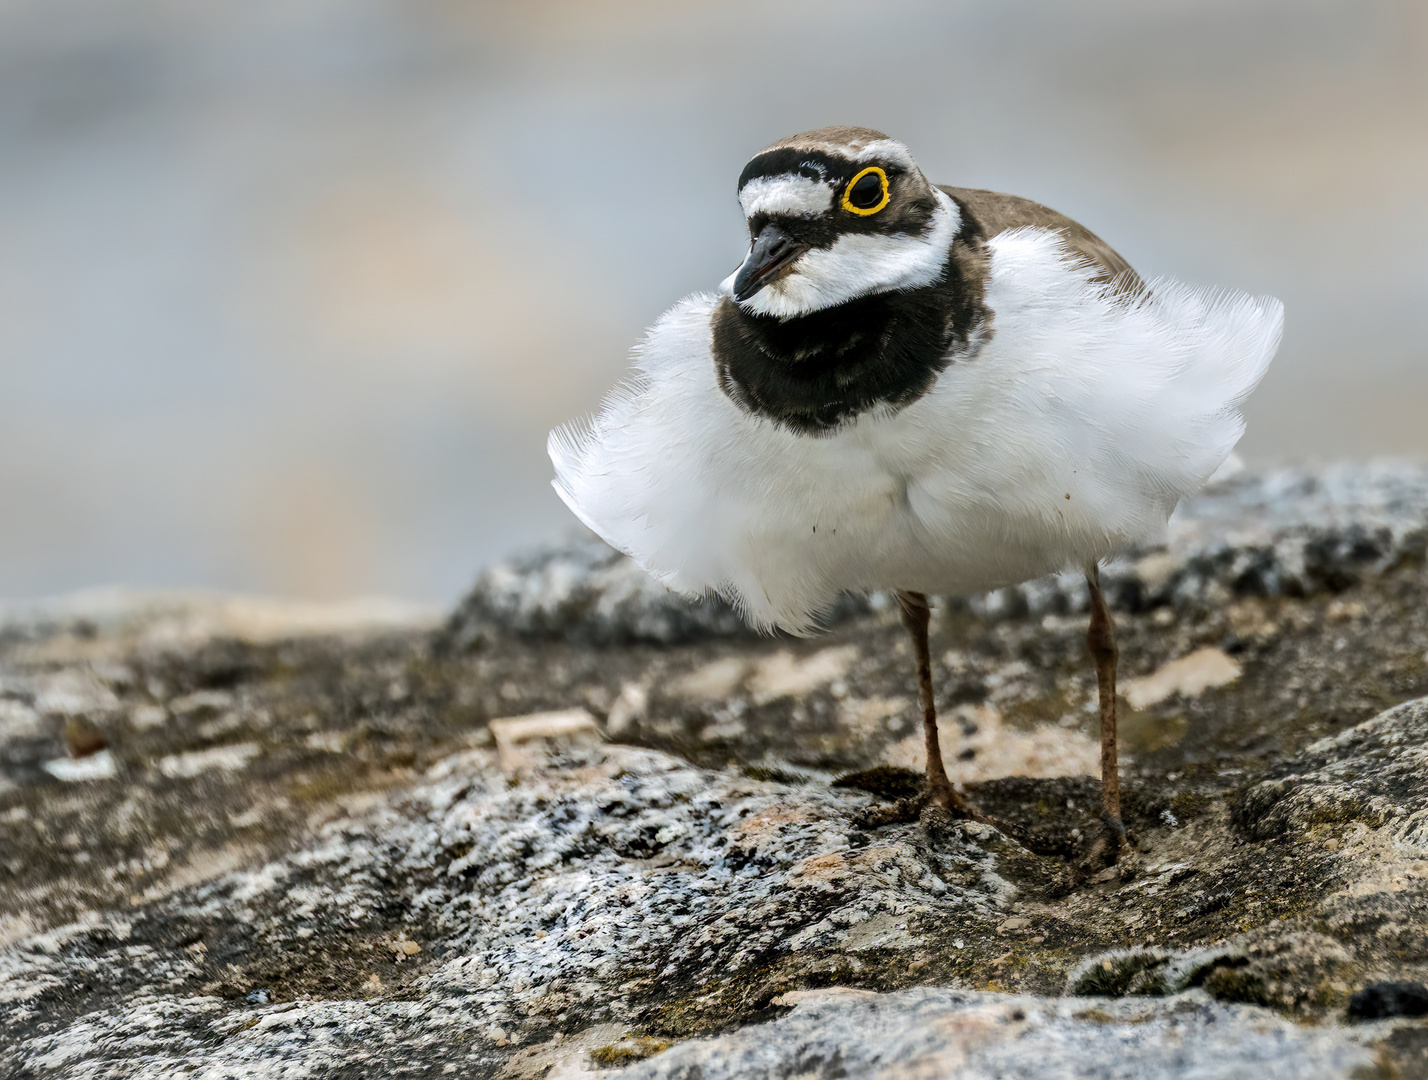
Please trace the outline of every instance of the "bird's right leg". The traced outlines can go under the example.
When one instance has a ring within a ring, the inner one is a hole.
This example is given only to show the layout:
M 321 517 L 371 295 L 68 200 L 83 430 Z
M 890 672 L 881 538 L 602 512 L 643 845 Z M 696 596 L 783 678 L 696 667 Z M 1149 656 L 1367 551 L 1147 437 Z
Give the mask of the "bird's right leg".
M 863 825 L 875 826 L 920 819 L 929 827 L 943 826 L 952 819 L 965 819 L 989 825 L 1008 836 L 1016 838 L 1016 831 L 1006 823 L 977 809 L 954 788 L 947 774 L 942 756 L 932 680 L 929 641 L 930 608 L 925 594 L 899 590 L 897 594 L 902 620 L 911 638 L 916 666 L 923 717 L 926 760 L 926 780 L 923 792 L 917 797 L 904 800 L 892 806 L 873 809 L 859 816 Z
M 925 804 L 941 806 L 956 817 L 981 819 L 966 800 L 954 789 L 946 772 L 941 750 L 931 671 L 929 640 L 930 609 L 926 596 L 922 593 L 898 591 L 897 595 L 903 623 L 911 638 L 916 665 L 923 717 L 926 757 L 926 785 L 923 797 Z

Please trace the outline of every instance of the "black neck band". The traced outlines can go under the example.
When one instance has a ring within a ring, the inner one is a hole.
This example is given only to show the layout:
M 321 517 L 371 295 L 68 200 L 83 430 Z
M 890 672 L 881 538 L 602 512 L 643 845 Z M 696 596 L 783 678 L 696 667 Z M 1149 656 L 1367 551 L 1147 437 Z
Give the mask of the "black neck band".
M 864 412 L 880 406 L 901 409 L 925 394 L 952 360 L 967 353 L 982 336 L 986 321 L 979 278 L 954 251 L 940 280 L 922 288 L 871 295 L 806 315 L 785 320 L 744 311 L 729 297 L 722 298 L 713 315 L 713 353 L 720 387 L 744 410 L 765 417 L 800 434 L 823 435 Z

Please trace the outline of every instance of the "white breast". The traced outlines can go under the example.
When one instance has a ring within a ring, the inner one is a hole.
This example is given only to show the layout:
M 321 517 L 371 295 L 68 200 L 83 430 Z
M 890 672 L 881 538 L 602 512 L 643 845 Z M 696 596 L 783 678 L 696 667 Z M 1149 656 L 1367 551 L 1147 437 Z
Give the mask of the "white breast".
M 1093 561 L 1129 545 L 1156 540 L 1179 498 L 1198 489 L 1227 456 L 1244 429 L 1238 407 L 1262 376 L 1277 347 L 1283 319 L 1279 302 L 1158 281 L 1140 301 L 1127 301 L 1092 281 L 1052 232 L 1019 229 L 993 238 L 987 303 L 993 313 L 992 338 L 974 358 L 952 362 L 925 396 L 901 411 L 868 413 L 827 437 L 798 436 L 739 410 L 716 385 L 709 319 L 717 297 L 693 295 L 662 316 L 636 351 L 632 380 L 614 391 L 592 422 L 551 433 L 556 490 L 581 520 L 668 585 L 686 592 L 720 591 L 756 625 L 807 633 L 840 590 L 891 588 L 964 595 Z

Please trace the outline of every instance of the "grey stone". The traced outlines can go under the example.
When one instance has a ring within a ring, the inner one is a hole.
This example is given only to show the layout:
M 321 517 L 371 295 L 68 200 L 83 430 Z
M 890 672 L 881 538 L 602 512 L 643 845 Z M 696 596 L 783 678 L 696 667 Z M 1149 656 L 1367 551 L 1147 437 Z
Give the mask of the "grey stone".
M 1343 1030 L 1312 1030 L 1268 1017 L 1260 1010 L 1220 1004 L 1198 992 L 1149 1004 L 1102 1000 L 1085 1002 L 920 988 L 891 994 L 810 991 L 786 1017 L 718 1038 L 683 1044 L 621 1073 L 632 1080 L 721 1080 L 748 1077 L 789 1078 L 862 1076 L 965 1077 L 971 1080 L 1138 1080 L 1151 1077 L 1193 1077 L 1197 1080 L 1327 1080 L 1350 1077 L 1377 1064 L 1373 1053 Z
M 1428 856 L 1428 701 L 1408 702 L 1338 735 L 1313 743 L 1294 761 L 1294 771 L 1265 780 L 1246 791 L 1234 807 L 1233 822 L 1251 838 L 1261 840 L 1291 833 L 1302 834 L 1318 827 L 1362 823 L 1374 829 L 1396 822 L 1391 832 L 1400 848 Z
M 730 604 L 716 594 L 699 599 L 684 598 L 649 577 L 629 559 L 591 536 L 529 553 L 486 569 L 448 621 L 441 640 L 447 648 L 471 649 L 495 633 L 510 633 L 530 637 L 554 637 L 583 644 L 646 642 L 673 644 L 713 637 L 751 638 L 756 636 Z M 850 596 L 842 598 L 824 620 L 829 627 L 867 611 L 869 602 Z
M 1226 591 L 1215 602 L 1120 607 L 1116 616 L 1127 683 L 1208 649 L 1234 655 L 1214 681 L 1183 681 L 1123 712 L 1125 812 L 1140 849 L 1119 871 L 1084 880 L 1067 861 L 1096 822 L 1094 676 L 1084 656 L 1085 619 L 1069 611 L 941 606 L 932 633 L 949 769 L 973 801 L 1008 824 L 866 825 L 876 797 L 835 778 L 882 765 L 889 792 L 922 762 L 919 723 L 904 633 L 893 611 L 868 608 L 818 642 L 711 635 L 656 647 L 622 630 L 598 646 L 559 626 L 538 632 L 490 619 L 464 649 L 406 622 L 358 629 L 266 613 L 258 625 L 189 605 L 181 623 L 155 609 L 25 616 L 22 633 L 0 634 L 0 1076 L 573 1076 L 598 1067 L 712 1078 L 761 1062 L 772 1075 L 947 1074 L 962 1059 L 965 1075 L 1173 1076 L 1428 1075 L 1428 1020 L 1401 1017 L 1343 1025 L 1356 989 L 1428 980 L 1428 771 L 1428 568 L 1406 541 L 1345 585 L 1320 582 L 1302 595 Z M 1417 504 L 1385 496 L 1408 481 L 1358 472 L 1355 480 L 1250 486 L 1264 506 L 1202 504 L 1203 543 L 1236 550 L 1295 515 L 1410 535 Z M 54 776 L 79 721 L 106 746 L 113 774 Z M 1162 583 L 1179 563 L 1164 558 L 1135 572 Z

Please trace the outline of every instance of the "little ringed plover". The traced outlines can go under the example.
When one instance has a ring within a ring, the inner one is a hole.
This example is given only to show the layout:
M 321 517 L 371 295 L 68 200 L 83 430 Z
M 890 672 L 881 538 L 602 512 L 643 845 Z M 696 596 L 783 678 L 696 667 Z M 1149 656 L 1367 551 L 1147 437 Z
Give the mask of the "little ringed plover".
M 585 524 L 670 587 L 688 594 L 719 593 L 757 627 L 809 634 L 840 591 L 895 590 L 915 652 L 927 752 L 925 801 L 958 815 L 980 816 L 949 783 L 940 752 L 928 646 L 929 594 L 969 595 L 1071 568 L 1083 570 L 1090 592 L 1089 644 L 1099 682 L 1105 857 L 1114 862 L 1124 841 L 1116 759 L 1116 637 L 1097 574 L 1100 561 L 1129 547 L 1156 543 L 1178 501 L 1199 489 L 1225 460 L 1245 429 L 1239 407 L 1263 376 L 1281 338 L 1282 306 L 1273 299 L 1141 279 L 1108 244 L 1071 219 L 1025 198 L 929 183 L 904 145 L 872 129 L 834 126 L 782 139 L 755 155 L 739 177 L 738 194 L 751 239 L 747 258 L 716 292 L 691 295 L 662 315 L 635 350 L 632 374 L 593 419 L 551 433 L 556 492 Z

